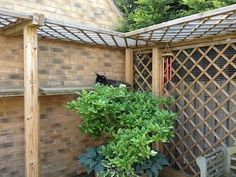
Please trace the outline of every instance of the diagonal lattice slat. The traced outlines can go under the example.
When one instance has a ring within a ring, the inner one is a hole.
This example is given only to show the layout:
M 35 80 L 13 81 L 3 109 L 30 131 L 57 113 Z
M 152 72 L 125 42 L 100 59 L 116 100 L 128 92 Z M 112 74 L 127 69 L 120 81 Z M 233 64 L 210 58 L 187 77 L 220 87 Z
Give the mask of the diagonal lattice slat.
M 147 92 L 151 92 L 152 90 L 152 51 L 150 50 L 147 51 L 143 50 L 139 50 L 141 51 L 134 52 L 134 89 L 137 90 Z
M 173 62 L 173 79 L 164 84 L 164 90 L 165 94 L 172 95 L 175 99 L 175 101 L 170 108 L 174 111 L 178 113 L 178 118 L 175 123 L 175 138 L 167 144 L 164 144 L 165 153 L 170 157 L 171 165 L 194 176 L 199 176 L 199 171 L 195 162 L 197 156 L 207 153 L 222 145 L 227 146 L 232 146 L 236 141 L 236 43 L 227 43 L 229 44 L 213 45 L 203 47 L 187 48 L 174 51 L 175 55 Z M 215 28 L 213 24 L 211 29 Z

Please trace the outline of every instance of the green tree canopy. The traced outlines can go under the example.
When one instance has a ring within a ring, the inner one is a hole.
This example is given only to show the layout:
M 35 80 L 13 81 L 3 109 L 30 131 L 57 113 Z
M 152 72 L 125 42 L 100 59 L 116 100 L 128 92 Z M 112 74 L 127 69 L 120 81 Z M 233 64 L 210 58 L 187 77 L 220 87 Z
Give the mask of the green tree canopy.
M 222 7 L 236 3 L 236 0 L 114 0 L 123 13 L 124 17 L 120 22 L 119 27 L 118 25 L 116 30 L 125 32 L 130 31 L 141 28 L 160 23 L 166 21 L 189 15 L 209 10 L 217 8 Z

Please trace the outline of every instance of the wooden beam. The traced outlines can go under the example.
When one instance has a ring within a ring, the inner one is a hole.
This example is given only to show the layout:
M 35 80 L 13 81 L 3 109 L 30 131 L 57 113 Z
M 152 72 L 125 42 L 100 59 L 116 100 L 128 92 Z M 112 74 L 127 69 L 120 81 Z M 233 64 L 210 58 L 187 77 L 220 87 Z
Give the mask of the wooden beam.
M 26 26 L 43 25 L 44 25 L 45 22 L 44 17 L 42 14 L 35 14 L 37 13 L 33 14 L 32 18 L 30 19 L 25 19 L 5 29 L 0 33 L 6 36 L 17 36 L 22 34 L 23 32 L 23 28 Z
M 29 26 L 32 22 L 33 21 L 26 19 L 28 20 L 24 20 L 19 23 L 15 24 L 12 26 L 3 30 L 2 33 L 3 35 L 8 36 L 17 36 L 23 33 L 23 29 L 25 26 Z
M 25 131 L 25 177 L 39 177 L 39 160 L 40 162 L 39 155 L 39 114 L 38 85 L 38 73 L 37 42 L 37 26 L 26 26 L 23 28 L 24 34 L 24 101 Z
M 129 83 L 132 87 L 133 85 L 133 50 L 131 49 L 126 49 L 125 54 L 125 82 Z
M 209 46 L 209 42 L 211 44 L 218 45 L 228 43 L 234 43 L 236 40 L 236 34 L 223 34 L 221 35 L 217 35 L 204 38 L 191 40 L 186 41 L 182 41 L 171 43 L 171 49 L 174 50 L 179 50 L 185 48 L 192 48 L 196 47 Z M 160 46 L 163 48 L 166 46 L 164 45 Z

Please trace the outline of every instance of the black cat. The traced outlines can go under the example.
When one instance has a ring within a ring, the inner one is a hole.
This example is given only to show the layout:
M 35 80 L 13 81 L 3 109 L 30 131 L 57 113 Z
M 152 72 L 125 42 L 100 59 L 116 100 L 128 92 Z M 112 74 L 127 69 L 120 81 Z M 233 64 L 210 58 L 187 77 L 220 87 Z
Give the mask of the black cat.
M 118 87 L 122 85 L 126 87 L 131 87 L 131 85 L 127 83 L 120 81 L 109 79 L 104 76 L 105 75 L 100 75 L 96 73 L 96 77 L 97 75 L 95 82 L 95 83 L 99 83 L 104 85 L 115 86 L 113 87 Z

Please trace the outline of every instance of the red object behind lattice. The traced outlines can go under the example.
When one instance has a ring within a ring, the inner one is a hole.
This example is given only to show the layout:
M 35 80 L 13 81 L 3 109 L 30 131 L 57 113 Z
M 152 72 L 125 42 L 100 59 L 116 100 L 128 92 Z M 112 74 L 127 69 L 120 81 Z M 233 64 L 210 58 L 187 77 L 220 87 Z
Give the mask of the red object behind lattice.
M 172 67 L 172 62 L 173 58 L 172 56 L 168 56 L 168 58 L 166 55 L 164 58 L 163 56 L 164 63 L 163 61 L 164 65 L 163 68 L 164 66 L 164 83 L 165 83 L 171 80 L 172 76 L 172 70 L 173 72 Z
M 172 76 L 173 68 L 172 69 L 172 64 L 174 56 L 170 49 L 169 45 L 167 43 L 166 46 L 162 56 L 164 61 L 163 62 L 164 79 L 164 83 L 165 83 L 171 80 Z

